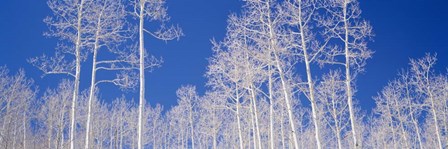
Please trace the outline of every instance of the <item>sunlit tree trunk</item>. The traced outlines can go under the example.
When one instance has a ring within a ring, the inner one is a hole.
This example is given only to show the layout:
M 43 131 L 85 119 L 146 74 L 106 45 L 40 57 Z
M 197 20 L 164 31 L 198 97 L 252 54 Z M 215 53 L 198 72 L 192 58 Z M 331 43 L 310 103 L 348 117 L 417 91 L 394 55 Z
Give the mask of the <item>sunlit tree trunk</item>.
M 348 0 L 344 0 L 343 11 L 343 20 L 345 32 L 344 42 L 345 54 L 345 84 L 346 86 L 347 98 L 349 109 L 350 118 L 351 128 L 352 137 L 355 149 L 356 148 L 360 147 L 359 146 L 357 138 L 357 135 L 355 123 L 355 116 L 353 104 L 352 93 L 351 80 L 350 65 L 350 61 L 351 55 L 349 49 L 349 31 L 347 13 L 347 8 Z
M 189 116 L 190 132 L 191 132 L 190 136 L 192 147 L 192 149 L 195 149 L 194 133 L 194 129 L 193 116 L 193 104 L 192 106 L 190 102 Z M 191 102 L 193 102 L 192 100 Z
M 274 149 L 275 145 L 274 139 L 275 141 L 274 135 L 275 137 L 274 130 L 274 108 L 273 93 L 272 86 L 273 82 L 272 81 L 272 77 L 271 66 L 267 66 L 269 67 L 268 70 L 269 75 L 268 78 L 269 102 L 269 118 L 270 126 L 269 124 L 270 130 L 270 148 L 273 149 Z
M 251 106 L 249 106 L 250 117 L 252 129 L 251 129 L 253 134 L 252 135 L 253 145 L 254 147 L 252 148 L 256 149 L 257 147 L 257 142 L 256 131 L 254 117 L 252 103 L 253 101 L 251 100 L 250 102 Z M 249 136 L 251 136 L 251 131 L 248 131 Z M 251 141 L 250 140 L 249 138 L 249 145 Z M 249 148 L 251 148 L 250 145 Z
M 307 36 L 304 31 L 304 27 L 302 17 L 302 4 L 301 0 L 299 0 L 298 5 L 298 16 L 299 14 L 298 21 L 299 21 L 301 45 L 303 52 L 306 69 L 307 83 L 309 92 L 309 96 L 311 104 L 312 116 L 315 132 L 315 136 L 317 147 L 319 149 L 321 149 L 321 145 L 319 129 L 319 121 L 317 117 L 317 107 L 314 92 L 314 85 L 310 64 L 310 58 L 308 52 L 307 42 L 305 41 L 305 37 Z
M 431 112 L 433 116 L 434 126 L 435 131 L 437 139 L 438 147 L 439 149 L 443 149 L 441 138 L 439 126 L 438 121 L 438 117 L 436 109 L 436 105 L 434 97 L 432 92 L 429 88 L 429 74 L 427 74 L 426 79 L 426 80 L 428 83 L 427 90 L 429 97 L 431 109 Z
M 138 149 L 142 149 L 143 147 L 143 133 L 143 112 L 145 96 L 145 71 L 144 60 L 145 56 L 144 43 L 144 16 L 145 4 L 144 0 L 140 0 L 139 24 L 139 49 L 140 61 L 139 66 L 140 79 L 139 100 L 138 129 Z
M 298 149 L 297 137 L 296 137 L 294 121 L 291 104 L 290 103 L 290 96 L 288 92 L 288 88 L 287 88 L 285 75 L 283 71 L 283 68 L 281 64 L 279 59 L 280 59 L 276 51 L 276 43 L 274 39 L 275 38 L 274 36 L 272 24 L 270 19 L 269 18 L 268 29 L 269 27 L 270 44 L 274 51 L 272 53 L 274 56 L 274 60 L 276 68 L 278 71 L 281 82 L 281 85 L 283 93 L 284 98 L 286 105 L 289 121 L 291 129 L 291 132 L 293 136 L 294 146 L 297 149 Z M 270 8 L 269 5 L 268 8 Z M 270 14 L 267 15 L 270 16 Z
M 23 136 L 22 147 L 25 149 L 26 149 L 26 144 L 27 136 L 26 138 L 27 131 L 26 126 L 27 128 L 27 117 L 26 112 L 27 114 L 26 109 L 27 111 L 27 107 L 26 105 L 23 112 L 22 110 L 23 113 L 22 117 L 23 116 L 22 122 Z
M 240 149 L 243 149 L 243 140 L 241 128 L 241 124 L 240 119 L 241 121 L 240 114 L 240 100 L 238 88 L 238 84 L 236 84 L 236 94 L 235 92 L 236 96 L 236 119 L 238 127 L 238 133 L 239 141 L 239 145 Z
M 341 132 L 340 124 L 337 113 L 338 113 L 336 106 L 336 104 L 334 100 L 332 100 L 332 109 L 333 111 L 332 116 L 335 124 L 334 124 L 336 128 L 335 129 L 335 133 L 337 140 L 338 149 L 342 149 L 342 145 Z M 332 94 L 332 99 L 336 99 L 335 94 Z
M 258 146 L 259 148 L 263 147 L 261 145 L 261 138 L 259 125 L 258 114 L 257 106 L 256 102 L 255 87 L 252 85 L 250 85 L 250 89 L 249 91 L 251 92 L 253 108 L 254 111 L 253 112 L 255 124 L 256 132 Z
M 79 90 L 80 79 L 81 65 L 81 45 L 82 23 L 84 0 L 80 0 L 80 2 L 77 13 L 78 13 L 77 22 L 77 35 L 75 47 L 76 67 L 74 85 L 73 95 L 71 107 L 71 116 L 70 137 L 70 149 L 74 149 L 74 145 L 75 125 L 75 118 L 76 102 L 78 98 Z
M 102 14 L 100 14 L 98 18 L 97 25 L 98 25 L 95 34 L 95 40 L 93 52 L 92 67 L 92 71 L 90 89 L 89 93 L 88 106 L 87 119 L 86 126 L 85 143 L 85 147 L 83 148 L 87 149 L 89 148 L 90 130 L 91 132 L 90 127 L 91 120 L 92 102 L 94 97 L 95 91 L 96 85 L 95 87 L 96 79 L 96 73 L 97 59 L 97 55 L 99 48 L 99 34 L 101 30 L 100 24 L 101 26 L 101 20 Z

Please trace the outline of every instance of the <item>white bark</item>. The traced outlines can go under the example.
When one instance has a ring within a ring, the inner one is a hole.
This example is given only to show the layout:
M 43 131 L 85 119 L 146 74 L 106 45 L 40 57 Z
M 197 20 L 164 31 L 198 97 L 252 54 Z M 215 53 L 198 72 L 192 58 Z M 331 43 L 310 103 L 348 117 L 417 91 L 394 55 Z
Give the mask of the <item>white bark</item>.
M 243 141 L 241 128 L 241 124 L 240 119 L 241 121 L 240 114 L 240 101 L 239 101 L 240 99 L 238 89 L 238 85 L 236 82 L 236 90 L 235 88 L 236 92 L 236 100 L 235 98 L 236 106 L 236 117 L 238 128 L 239 145 L 240 149 L 243 149 Z
M 438 121 L 438 117 L 436 109 L 435 100 L 432 92 L 429 88 L 429 86 L 426 86 L 429 97 L 432 115 L 433 115 L 434 127 L 436 135 L 438 146 L 439 149 L 443 149 L 442 142 Z M 429 76 L 426 76 L 427 81 L 429 82 Z
M 321 149 L 321 145 L 319 129 L 320 125 L 319 124 L 319 120 L 317 116 L 317 107 L 314 92 L 314 85 L 310 64 L 310 60 L 308 52 L 307 42 L 305 41 L 306 35 L 304 31 L 304 27 L 302 17 L 302 4 L 301 0 L 299 0 L 298 5 L 299 5 L 298 12 L 299 17 L 298 17 L 300 32 L 301 45 L 303 52 L 306 69 L 307 83 L 309 92 L 309 96 L 311 104 L 312 113 L 312 117 L 315 130 L 315 134 L 316 144 L 318 149 Z
M 98 26 L 95 35 L 95 40 L 93 52 L 92 67 L 91 83 L 90 87 L 88 103 L 88 108 L 86 125 L 85 144 L 84 148 L 87 149 L 89 148 L 90 132 L 91 131 L 90 126 L 92 106 L 92 102 L 95 95 L 94 96 L 96 85 L 95 87 L 96 81 L 96 76 L 97 56 L 99 48 L 99 35 L 101 28 L 100 29 L 102 13 L 100 14 L 98 18 Z
M 350 60 L 352 56 L 351 55 L 349 49 L 349 42 L 348 44 L 349 38 L 349 32 L 347 14 L 347 8 L 348 0 L 344 0 L 343 11 L 343 19 L 345 31 L 345 36 L 344 40 L 345 40 L 344 44 L 345 52 L 345 74 L 346 76 L 345 81 L 347 96 L 347 98 L 349 109 L 352 137 L 355 149 L 359 147 L 357 136 L 355 122 L 355 115 L 353 105 L 351 81 L 350 66 Z
M 194 134 L 194 130 L 193 115 L 193 106 L 191 105 L 190 104 L 189 115 L 189 116 L 190 131 L 191 131 L 190 137 L 192 146 L 192 149 L 195 149 L 195 145 Z M 191 102 L 193 102 L 192 100 Z
M 81 37 L 83 32 L 82 31 L 82 17 L 83 12 L 84 0 L 81 0 L 79 6 L 78 5 L 77 18 L 77 36 L 75 45 L 76 61 L 76 69 L 74 83 L 73 98 L 72 98 L 70 124 L 71 122 L 70 129 L 70 149 L 74 149 L 75 148 L 74 144 L 75 126 L 75 118 L 76 102 L 78 98 L 79 90 L 80 79 L 81 67 Z
M 270 43 L 270 48 L 272 48 L 272 53 L 274 57 L 275 66 L 279 74 L 280 79 L 284 98 L 286 105 L 291 131 L 293 138 L 294 146 L 296 149 L 300 148 L 298 146 L 297 138 L 295 130 L 294 120 L 293 116 L 292 109 L 290 102 L 290 96 L 288 92 L 288 89 L 286 84 L 285 75 L 283 71 L 283 67 L 280 62 L 280 59 L 276 50 L 279 50 L 275 48 L 277 48 L 277 44 L 275 40 L 274 30 L 272 25 L 273 25 L 272 21 L 270 17 L 271 15 L 269 10 L 268 13 L 268 22 L 267 24 Z M 268 2 L 266 8 L 271 9 Z
M 253 112 L 254 117 L 255 121 L 256 132 L 257 136 L 258 147 L 260 148 L 262 147 L 261 144 L 260 125 L 259 127 L 258 113 L 256 101 L 255 88 L 253 85 L 250 85 L 250 90 L 252 98 L 253 108 L 254 111 Z
M 273 149 L 274 149 L 275 145 L 274 139 L 275 141 L 274 135 L 275 137 L 274 130 L 274 103 L 273 98 L 272 83 L 272 75 L 271 68 L 269 65 L 268 72 L 269 74 L 268 79 L 268 83 L 269 105 L 269 111 L 270 133 L 270 148 Z
M 144 43 L 144 16 L 145 2 L 141 1 L 140 3 L 139 24 L 139 51 L 140 65 L 139 63 L 140 69 L 139 67 L 140 75 L 140 86 L 139 93 L 138 122 L 138 149 L 142 149 L 143 147 L 143 134 L 142 136 L 143 130 L 143 112 L 145 96 L 145 72 L 144 60 L 145 56 Z
M 23 137 L 22 144 L 24 149 L 26 149 L 26 144 L 27 144 L 26 140 L 27 140 L 26 134 L 27 136 L 27 130 L 26 132 L 27 128 L 26 130 L 27 122 L 26 108 L 25 106 L 23 113 L 22 117 L 23 116 L 22 126 L 23 124 L 22 129 L 23 127 Z

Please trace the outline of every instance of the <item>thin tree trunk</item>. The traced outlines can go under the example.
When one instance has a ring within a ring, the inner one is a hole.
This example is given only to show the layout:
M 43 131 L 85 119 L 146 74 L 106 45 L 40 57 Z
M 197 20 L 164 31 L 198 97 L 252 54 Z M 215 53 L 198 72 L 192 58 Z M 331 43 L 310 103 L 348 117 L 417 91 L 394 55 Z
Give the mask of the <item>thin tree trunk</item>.
M 195 149 L 194 142 L 195 144 L 194 137 L 194 133 L 193 118 L 193 110 L 192 105 L 190 105 L 189 118 L 191 133 L 191 139 L 192 149 Z
M 256 134 L 257 138 L 258 148 L 259 148 L 263 147 L 261 145 L 261 137 L 260 133 L 258 117 L 258 113 L 256 101 L 255 88 L 253 85 L 250 85 L 250 89 L 251 88 L 249 91 L 251 92 L 253 108 L 253 114 L 255 122 Z
M 19 79 L 15 79 L 14 85 L 13 86 L 11 90 L 12 90 L 11 96 L 10 97 L 6 97 L 7 101 L 6 106 L 6 111 L 4 116 L 3 117 L 2 130 L 1 132 L 5 131 L 9 134 L 10 132 L 5 129 L 5 128 L 7 124 L 9 128 L 11 124 L 11 119 L 10 114 L 11 112 L 11 108 L 10 108 L 12 100 L 16 93 L 16 88 L 19 82 Z M 2 132 L 2 136 L 5 136 L 7 135 L 4 135 Z M 5 137 L 0 137 L 3 138 Z M 6 143 L 7 145 L 7 142 Z
M 250 117 L 252 129 L 253 134 L 252 137 L 254 149 L 257 149 L 257 143 L 256 139 L 257 141 L 255 126 L 253 111 L 253 107 L 251 106 L 249 106 Z M 250 137 L 251 135 L 250 130 L 248 133 Z M 251 102 L 250 104 L 252 105 L 252 101 L 253 103 L 252 99 L 250 102 Z M 250 146 L 249 148 L 251 148 Z
M 87 115 L 86 130 L 85 139 L 86 137 L 85 144 L 85 149 L 88 149 L 89 145 L 89 141 L 90 137 L 89 135 L 90 131 L 90 125 L 92 109 L 92 103 L 96 86 L 95 87 L 96 79 L 96 71 L 97 55 L 99 48 L 99 41 L 100 27 L 102 14 L 102 12 L 98 18 L 97 25 L 97 29 L 95 35 L 95 40 L 93 52 L 92 69 L 91 82 L 89 94 L 88 109 Z
M 26 133 L 26 122 L 27 124 L 26 117 L 26 106 L 25 109 L 23 112 L 23 148 L 26 149 L 26 138 L 27 140 Z
M 120 121 L 119 126 L 120 133 L 119 148 L 122 149 L 123 149 L 123 126 L 124 124 L 123 119 L 123 115 L 124 115 L 122 111 L 120 114 L 120 118 L 119 123 Z
M 269 66 L 268 71 L 269 75 L 268 82 L 269 93 L 269 97 L 270 105 L 269 103 L 270 113 L 270 145 L 271 149 L 274 149 L 275 144 L 274 139 L 274 119 L 274 109 L 273 107 L 274 103 L 272 95 L 273 95 L 272 86 L 272 79 L 271 66 Z
M 310 65 L 310 61 L 308 53 L 307 44 L 305 40 L 305 36 L 304 27 L 302 20 L 302 8 L 301 4 L 302 4 L 301 0 L 299 0 L 298 13 L 299 13 L 299 21 L 300 33 L 302 48 L 304 56 L 307 78 L 307 83 L 309 91 L 309 96 L 311 104 L 313 122 L 315 130 L 315 136 L 317 147 L 319 149 L 321 149 L 321 145 L 319 129 L 319 125 L 317 115 L 317 107 L 314 94 L 314 83 L 312 77 Z
M 153 120 L 153 148 L 157 148 L 156 143 L 155 139 L 156 141 L 156 132 L 155 134 L 156 128 L 155 130 L 156 126 L 156 122 L 157 118 L 154 117 Z
M 341 138 L 340 134 L 341 136 L 341 131 L 339 126 L 340 124 L 338 118 L 336 106 L 334 101 L 336 97 L 335 98 L 334 90 L 332 93 L 332 106 L 333 114 L 332 114 L 335 124 L 334 124 L 336 128 L 336 136 L 338 145 L 338 149 L 342 149 L 342 142 Z
M 63 135 L 63 131 L 64 123 L 63 125 L 64 120 L 65 106 L 66 106 L 65 97 L 62 102 L 63 102 L 63 105 L 60 112 L 59 120 L 59 124 L 57 137 L 58 141 L 56 145 L 58 146 L 55 148 L 60 148 L 62 149 L 63 145 L 63 143 L 62 143 L 64 138 L 63 137 L 64 133 Z
M 282 86 L 283 93 L 285 101 L 287 108 L 287 109 L 291 131 L 293 137 L 294 147 L 297 149 L 298 149 L 297 137 L 296 137 L 294 121 L 292 109 L 290 102 L 290 99 L 286 85 L 286 82 L 284 76 L 283 71 L 280 65 L 277 54 L 274 51 L 275 59 L 276 57 L 276 62 L 279 73 L 280 78 Z
M 440 132 L 439 131 L 438 118 L 435 107 L 435 103 L 434 98 L 431 91 L 430 90 L 428 85 L 427 88 L 428 91 L 431 104 L 431 109 L 433 116 L 434 123 L 435 127 L 434 130 L 435 128 L 436 138 L 437 136 L 438 147 L 439 149 L 443 149 L 441 138 Z M 430 81 L 428 80 L 427 80 L 428 82 Z
M 283 107 L 281 107 L 281 111 L 280 124 L 281 136 L 282 142 L 281 140 L 282 146 L 282 148 L 286 148 L 285 145 L 285 139 L 284 135 L 283 122 L 284 124 L 283 120 L 284 116 L 284 112 Z
M 388 112 L 387 110 L 388 118 L 390 119 L 388 119 L 390 124 L 390 128 L 392 133 L 392 140 L 394 148 L 395 149 L 397 149 L 397 143 L 395 138 L 396 138 L 394 126 L 393 121 L 391 108 L 389 104 L 390 103 L 386 103 L 387 108 Z
M 404 140 L 405 146 L 405 148 L 410 148 L 408 143 L 407 134 L 405 130 L 404 125 L 402 120 L 400 120 L 400 126 L 402 133 L 403 134 L 401 134 Z M 400 118 L 403 117 L 399 108 L 398 110 L 397 108 L 398 114 L 400 117 Z
M 47 134 L 48 136 L 47 135 L 48 139 L 47 137 L 48 144 L 48 148 L 52 148 L 52 144 L 51 146 L 52 142 L 52 129 L 53 131 L 52 127 L 53 127 L 52 125 L 53 121 L 52 123 L 52 118 L 51 114 L 47 114 L 50 115 L 49 122 L 48 130 Z
M 412 111 L 417 110 L 413 108 L 412 101 L 411 101 L 412 99 L 410 95 L 409 87 L 407 82 L 405 82 L 406 88 L 406 97 L 408 101 L 408 104 L 410 112 L 411 119 L 414 125 L 417 136 L 418 142 L 420 149 L 423 149 L 422 139 L 421 138 L 418 122 L 415 118 L 414 116 L 414 112 Z
M 240 105 L 239 101 L 240 99 L 239 100 L 238 84 L 236 86 L 236 116 L 238 128 L 239 141 L 239 145 L 240 149 L 243 149 L 243 142 L 241 128 L 240 119 L 240 115 L 239 111 Z
M 181 144 L 181 149 L 184 149 L 185 148 L 184 137 L 184 131 L 181 130 L 180 132 Z
M 418 142 L 420 149 L 423 149 L 422 139 L 421 139 L 419 127 L 417 120 L 415 120 L 415 118 L 413 116 L 413 112 L 411 112 L 411 117 L 413 118 L 411 118 L 414 125 L 417 136 Z
M 145 55 L 144 44 L 144 28 L 143 30 L 144 24 L 144 16 L 145 2 L 141 0 L 140 3 L 139 24 L 139 43 L 140 63 L 140 69 L 139 67 L 140 75 L 140 86 L 139 95 L 140 93 L 139 100 L 139 106 L 138 127 L 138 149 L 142 149 L 143 147 L 143 134 L 142 136 L 143 130 L 143 112 L 145 96 L 145 77 L 144 73 L 145 69 L 144 62 Z
M 355 121 L 355 115 L 353 106 L 351 84 L 350 64 L 350 59 L 351 55 L 350 55 L 348 42 L 349 38 L 348 36 L 349 32 L 348 28 L 347 9 L 348 0 L 344 0 L 343 11 L 343 19 L 345 31 L 345 66 L 346 80 L 345 80 L 347 96 L 349 111 L 351 126 L 352 131 L 352 135 L 354 146 L 355 149 L 359 147 L 356 130 Z
M 76 102 L 78 97 L 80 80 L 81 64 L 81 38 L 82 30 L 81 32 L 82 19 L 84 0 L 81 0 L 79 5 L 77 17 L 77 37 L 75 46 L 76 58 L 76 68 L 74 84 L 73 96 L 72 100 L 71 111 L 71 118 L 70 137 L 70 149 L 74 149 L 74 144 L 75 124 L 75 118 Z
M 60 144 L 61 148 L 61 149 L 65 148 L 64 147 L 65 140 L 63 139 L 65 139 L 63 131 L 62 130 L 61 141 L 61 146 Z
M 446 108 L 447 110 L 448 106 L 446 103 L 445 106 L 445 110 L 441 111 L 443 112 L 442 114 L 446 116 L 442 116 L 442 123 L 445 131 L 447 131 L 446 136 L 445 134 L 445 138 L 446 144 L 447 142 L 448 144 L 448 134 L 447 134 L 448 132 L 448 114 Z M 448 145 L 447 143 L 445 146 L 446 147 L 448 147 Z M 446 98 L 447 99 L 448 101 L 448 98 Z M 448 103 L 448 102 L 444 102 L 447 103 Z
M 15 119 L 13 123 L 13 138 L 12 142 L 13 140 L 12 148 L 15 149 L 16 148 L 17 134 L 17 127 L 16 126 L 18 122 L 17 123 L 17 119 Z
M 291 132 L 293 136 L 294 142 L 294 147 L 297 149 L 298 149 L 297 137 L 296 136 L 294 122 L 292 108 L 290 103 L 290 99 L 286 85 L 286 82 L 284 76 L 285 75 L 281 66 L 280 62 L 279 57 L 276 50 L 277 46 L 275 39 L 274 30 L 273 31 L 272 21 L 270 17 L 270 12 L 269 10 L 267 15 L 268 17 L 268 25 L 270 41 L 270 49 L 271 47 L 274 51 L 272 52 L 274 56 L 275 64 L 277 68 L 281 81 L 282 88 L 285 101 L 287 108 L 288 115 L 289 119 L 290 126 L 291 128 Z M 270 9 L 270 5 L 269 2 L 265 4 L 267 4 L 267 8 Z
M 213 138 L 213 149 L 217 149 L 217 143 L 216 136 L 216 132 L 214 132 L 213 135 L 212 140 Z

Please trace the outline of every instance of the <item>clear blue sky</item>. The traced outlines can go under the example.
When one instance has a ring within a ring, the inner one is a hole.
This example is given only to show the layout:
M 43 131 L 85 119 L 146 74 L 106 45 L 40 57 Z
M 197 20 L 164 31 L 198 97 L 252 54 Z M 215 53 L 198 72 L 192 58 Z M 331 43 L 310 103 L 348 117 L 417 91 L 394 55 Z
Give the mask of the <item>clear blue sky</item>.
M 365 110 L 370 109 L 374 104 L 371 98 L 386 85 L 388 81 L 394 79 L 399 69 L 408 67 L 409 58 L 416 58 L 421 57 L 427 52 L 438 53 L 439 62 L 437 66 L 438 71 L 443 71 L 448 65 L 448 8 L 448 3 L 444 0 L 360 0 L 363 17 L 371 22 L 376 36 L 369 46 L 375 53 L 372 59 L 368 61 L 365 74 L 361 75 L 357 80 L 358 88 L 357 98 Z M 211 55 L 211 48 L 210 39 L 215 38 L 219 40 L 223 38 L 226 26 L 227 14 L 239 11 L 242 3 L 240 0 L 167 0 L 168 12 L 173 23 L 179 24 L 183 29 L 186 36 L 182 37 L 180 41 L 167 43 L 148 38 L 146 47 L 153 54 L 164 58 L 163 66 L 151 73 L 147 73 L 147 96 L 151 104 L 160 103 L 168 107 L 176 102 L 175 91 L 183 84 L 189 84 L 196 85 L 200 93 L 204 92 L 204 85 L 206 80 L 204 76 L 207 60 Z M 53 38 L 46 38 L 41 34 L 48 29 L 42 20 L 51 13 L 46 4 L 46 0 L 4 0 L 0 6 L 0 65 L 7 65 L 12 72 L 16 72 L 20 68 L 25 69 L 28 77 L 33 78 L 41 91 L 49 87 L 54 87 L 62 76 L 49 76 L 41 78 L 42 73 L 26 62 L 26 59 L 40 55 L 44 53 L 51 54 L 54 50 L 57 40 Z M 108 99 L 122 95 L 117 88 L 103 85 L 101 89 L 101 96 Z M 90 80 L 86 79 L 90 72 L 88 62 L 83 68 L 81 88 L 86 89 Z M 138 97 L 136 93 L 128 92 L 128 96 Z

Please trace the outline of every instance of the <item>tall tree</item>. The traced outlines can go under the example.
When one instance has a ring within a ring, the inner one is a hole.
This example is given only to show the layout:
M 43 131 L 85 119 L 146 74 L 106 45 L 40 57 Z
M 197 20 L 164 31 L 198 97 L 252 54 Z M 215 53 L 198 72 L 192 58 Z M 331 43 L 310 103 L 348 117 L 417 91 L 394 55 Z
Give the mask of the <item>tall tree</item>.
M 374 119 L 377 123 L 378 127 L 384 127 L 378 132 L 372 132 L 370 138 L 371 142 L 385 142 L 383 143 L 377 143 L 372 147 L 384 147 L 388 146 L 392 148 L 399 148 L 404 145 L 407 148 L 423 148 L 427 146 L 432 146 L 443 147 L 443 138 L 444 114 L 444 106 L 446 103 L 446 84 L 447 75 L 436 74 L 433 70 L 436 61 L 436 57 L 428 54 L 424 57 L 419 59 L 411 59 L 411 69 L 400 73 L 399 78 L 389 83 L 381 92 L 378 97 L 375 98 L 377 106 L 374 110 L 378 118 Z
M 240 62 L 245 58 L 241 53 L 241 50 L 230 47 L 222 47 L 222 44 L 215 43 L 215 55 L 210 59 L 210 63 L 208 67 L 207 76 L 209 80 L 207 84 L 214 90 L 218 91 L 226 97 L 221 100 L 229 101 L 230 102 L 229 106 L 223 107 L 232 111 L 235 113 L 235 120 L 237 124 L 237 129 L 239 148 L 244 148 L 241 117 L 242 113 L 242 107 L 243 97 L 246 93 L 244 90 L 244 86 L 242 83 L 245 77 L 243 66 Z
M 179 39 L 179 37 L 183 35 L 181 29 L 177 27 L 172 26 L 167 28 L 164 23 L 170 20 L 167 14 L 167 10 L 164 5 L 165 5 L 165 0 L 132 0 L 133 7 L 133 11 L 134 15 L 138 18 L 139 22 L 138 28 L 139 42 L 139 69 L 140 73 L 139 74 L 140 78 L 139 103 L 138 131 L 138 149 L 142 149 L 143 147 L 142 140 L 143 126 L 143 112 L 145 97 L 145 58 L 144 37 L 144 32 L 148 33 L 154 37 L 158 39 L 166 41 L 168 40 Z M 144 29 L 145 19 L 147 19 L 150 21 L 158 21 L 162 22 L 161 28 L 155 32 L 148 30 Z
M 71 110 L 70 145 L 70 149 L 74 149 L 75 120 L 76 100 L 78 99 L 81 68 L 81 63 L 84 59 L 85 55 L 82 50 L 86 44 L 85 35 L 84 31 L 87 25 L 85 22 L 85 5 L 90 1 L 86 0 L 48 0 L 47 4 L 53 13 L 53 15 L 46 18 L 44 21 L 49 27 L 49 31 L 45 35 L 59 38 L 61 41 L 57 48 L 56 57 L 46 57 L 45 55 L 39 58 L 33 58 L 28 61 L 37 67 L 46 74 L 65 74 L 74 77 L 74 87 L 71 106 Z M 74 61 L 69 60 L 67 61 L 65 56 L 66 54 L 74 56 Z
M 354 91 L 353 87 L 355 83 L 353 81 L 359 73 L 363 71 L 366 63 L 366 60 L 370 58 L 373 52 L 367 48 L 368 39 L 373 36 L 372 29 L 369 23 L 361 18 L 361 12 L 358 1 L 354 0 L 337 0 L 335 1 L 326 1 L 322 3 L 324 9 L 322 17 L 318 18 L 319 25 L 324 27 L 323 33 L 325 38 L 334 39 L 334 46 L 330 46 L 330 50 L 324 53 L 324 58 L 319 62 L 340 65 L 345 69 L 345 82 L 347 99 L 350 116 L 351 127 L 351 131 L 354 147 L 359 149 L 360 145 L 359 138 L 357 138 L 356 125 L 356 114 L 353 99 Z M 342 59 L 337 57 L 341 56 L 345 57 Z
M 331 146 L 340 149 L 344 148 L 343 142 L 344 142 L 345 131 L 349 122 L 349 118 L 348 114 L 347 103 L 345 95 L 345 90 L 342 77 L 340 71 L 330 71 L 329 74 L 324 75 L 322 82 L 317 86 L 317 98 L 322 110 L 322 115 L 323 122 L 322 126 L 328 126 L 332 133 L 326 134 L 333 137 L 328 137 L 332 139 L 331 140 L 336 139 L 336 144 L 330 144 Z M 330 142 L 330 140 L 326 141 Z
M 33 84 L 33 80 L 29 79 L 25 77 L 25 73 L 22 69 L 16 74 L 12 76 L 9 76 L 9 71 L 4 67 L 0 67 L 0 126 L 0 146 L 3 148 L 9 148 L 24 147 L 26 143 L 25 140 L 27 134 L 26 130 L 29 122 L 28 120 L 28 113 L 33 111 L 28 110 L 31 104 L 35 97 L 35 92 L 32 88 Z
M 198 98 L 199 98 L 196 92 L 196 87 L 192 86 L 184 86 L 179 89 L 176 91 L 178 98 L 178 103 L 181 108 L 185 110 L 184 114 L 187 114 L 187 117 L 190 133 L 191 148 L 194 149 L 195 147 L 195 141 L 194 134 L 195 136 L 194 122 L 196 122 L 195 114 L 197 102 Z
M 91 115 L 92 107 L 92 103 L 97 85 L 99 83 L 108 82 L 118 86 L 121 88 L 130 88 L 136 85 L 136 79 L 133 75 L 135 70 L 138 70 L 138 62 L 136 50 L 129 50 L 125 51 L 121 50 L 116 50 L 122 42 L 131 37 L 131 31 L 129 25 L 126 20 L 126 13 L 125 6 L 122 1 L 103 0 L 101 1 L 93 1 L 85 6 L 86 12 L 86 22 L 91 25 L 85 30 L 89 35 L 88 47 L 93 51 L 92 62 L 92 70 L 89 95 L 86 126 L 85 143 L 85 149 L 89 148 Z M 97 81 L 97 70 L 117 70 L 122 72 L 116 79 L 110 80 L 103 80 Z M 98 60 L 98 53 L 102 48 L 104 52 L 109 51 L 118 57 L 114 60 Z
M 433 121 L 432 123 L 433 127 L 432 130 L 435 134 L 438 148 L 442 149 L 443 147 L 442 136 L 440 122 L 441 114 L 438 112 L 442 112 L 441 108 L 438 107 L 444 105 L 444 98 L 442 93 L 444 89 L 443 83 L 446 82 L 443 80 L 444 76 L 438 77 L 433 74 L 433 68 L 437 60 L 435 56 L 432 56 L 428 54 L 426 56 L 420 59 L 412 59 L 410 64 L 411 66 L 411 71 L 413 74 L 413 83 L 416 87 L 416 91 L 420 93 L 423 97 L 426 104 L 428 104 L 428 109 Z
M 285 102 L 286 110 L 288 117 L 293 143 L 295 148 L 298 148 L 296 129 L 294 122 L 293 108 L 291 102 L 292 94 L 288 76 L 291 65 L 292 65 L 290 59 L 292 57 L 291 53 L 287 51 L 286 45 L 284 41 L 284 35 L 285 33 L 282 22 L 284 18 L 278 11 L 278 2 L 269 0 L 265 1 L 257 0 L 252 0 L 247 2 L 243 9 L 243 15 L 252 22 L 249 26 L 241 26 L 247 33 L 250 38 L 255 41 L 256 46 L 260 48 L 266 56 L 265 59 L 265 64 L 270 66 L 275 71 L 275 75 L 279 78 L 281 86 L 283 98 Z
M 311 109 L 317 148 L 322 148 L 322 143 L 320 135 L 320 122 L 318 118 L 319 117 L 318 113 L 323 113 L 318 111 L 318 107 L 317 103 L 315 87 L 316 82 L 313 78 L 312 64 L 317 62 L 320 60 L 321 56 L 327 49 L 327 45 L 331 38 L 327 38 L 318 36 L 317 32 L 321 30 L 319 23 L 321 22 L 315 20 L 320 17 L 317 13 L 322 6 L 320 1 L 306 0 L 293 0 L 289 1 L 285 1 L 283 8 L 281 12 L 286 17 L 285 22 L 289 27 L 288 31 L 290 35 L 289 47 L 294 51 L 294 54 L 298 55 L 300 60 L 302 60 L 305 67 L 307 88 L 303 91 L 311 103 Z M 322 38 L 322 41 L 317 40 Z

